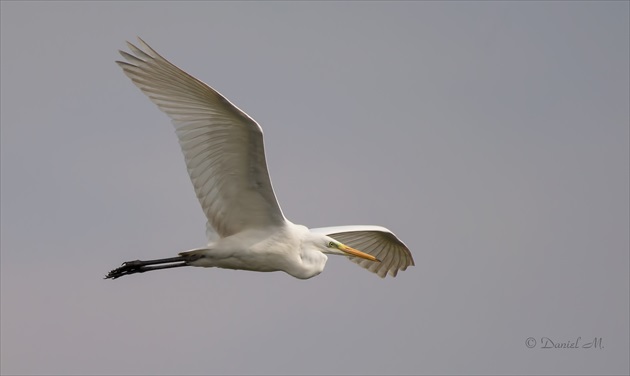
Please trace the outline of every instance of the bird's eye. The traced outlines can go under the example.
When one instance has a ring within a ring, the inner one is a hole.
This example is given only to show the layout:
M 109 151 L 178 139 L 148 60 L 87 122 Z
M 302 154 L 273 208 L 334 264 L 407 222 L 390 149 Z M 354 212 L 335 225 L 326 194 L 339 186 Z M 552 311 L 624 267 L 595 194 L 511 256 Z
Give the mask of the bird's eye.
M 328 243 L 328 247 L 331 248 L 335 247 L 335 243 L 331 241 L 331 242 Z

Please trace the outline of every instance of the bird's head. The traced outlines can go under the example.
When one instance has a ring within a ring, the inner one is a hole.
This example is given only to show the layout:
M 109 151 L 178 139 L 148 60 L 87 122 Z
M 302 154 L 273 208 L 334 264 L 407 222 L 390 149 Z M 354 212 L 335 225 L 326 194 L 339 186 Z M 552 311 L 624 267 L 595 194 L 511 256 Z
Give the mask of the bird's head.
M 373 256 L 348 246 L 328 236 L 322 236 L 320 239 L 320 248 L 323 253 L 347 256 L 352 256 L 361 258 L 366 259 L 372 261 L 381 262 L 377 258 Z
M 348 256 L 349 257 L 358 257 L 372 261 L 381 262 L 376 257 L 357 250 L 342 243 L 326 235 L 311 232 L 301 239 L 301 245 L 299 249 L 299 263 L 291 263 L 283 270 L 294 277 L 302 279 L 307 279 L 315 276 L 321 273 L 324 269 L 327 259 L 327 254 Z M 304 231 L 308 231 L 307 227 L 301 226 Z

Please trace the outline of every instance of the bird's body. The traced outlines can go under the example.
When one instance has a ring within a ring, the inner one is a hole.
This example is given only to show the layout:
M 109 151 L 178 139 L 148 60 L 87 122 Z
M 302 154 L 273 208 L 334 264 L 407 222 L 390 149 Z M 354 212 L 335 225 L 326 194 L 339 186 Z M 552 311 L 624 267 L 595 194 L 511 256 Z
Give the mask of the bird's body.
M 297 278 L 306 279 L 318 275 L 323 271 L 327 258 L 325 254 L 310 246 L 308 241 L 311 236 L 310 231 L 304 226 L 294 224 L 287 221 L 285 225 L 279 227 L 266 229 L 249 229 L 211 243 L 205 248 L 182 253 L 182 255 L 201 255 L 203 256 L 189 263 L 191 266 L 216 267 L 264 272 L 283 271 Z
M 120 51 L 128 62 L 117 62 L 129 78 L 163 111 L 172 118 L 195 191 L 208 220 L 208 247 L 186 251 L 173 258 L 144 261 L 131 261 L 110 272 L 106 277 L 114 279 L 125 275 L 182 266 L 214 267 L 264 272 L 283 271 L 297 278 L 307 279 L 322 273 L 329 254 L 345 255 L 361 266 L 383 277 L 388 273 L 393 276 L 415 263 L 408 249 L 390 230 L 376 226 L 347 226 L 313 229 L 294 224 L 285 218 L 276 199 L 269 176 L 265 159 L 262 129 L 254 120 L 209 86 L 189 75 L 166 60 L 140 40 L 143 50 L 128 44 L 134 55 Z

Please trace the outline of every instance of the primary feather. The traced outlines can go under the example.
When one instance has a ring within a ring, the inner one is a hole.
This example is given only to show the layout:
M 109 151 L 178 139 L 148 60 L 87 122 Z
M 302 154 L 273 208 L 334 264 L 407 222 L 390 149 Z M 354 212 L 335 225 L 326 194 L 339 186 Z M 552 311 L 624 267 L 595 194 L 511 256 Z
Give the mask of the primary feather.
M 262 129 L 254 120 L 209 86 L 186 73 L 165 59 L 140 39 L 144 51 L 129 43 L 129 47 L 136 56 L 120 51 L 127 62 L 117 62 L 129 78 L 164 112 L 172 119 L 195 191 L 204 212 L 213 229 L 223 238 L 250 228 L 263 228 L 273 225 L 281 225 L 285 220 L 275 196 L 269 176 L 265 159 Z

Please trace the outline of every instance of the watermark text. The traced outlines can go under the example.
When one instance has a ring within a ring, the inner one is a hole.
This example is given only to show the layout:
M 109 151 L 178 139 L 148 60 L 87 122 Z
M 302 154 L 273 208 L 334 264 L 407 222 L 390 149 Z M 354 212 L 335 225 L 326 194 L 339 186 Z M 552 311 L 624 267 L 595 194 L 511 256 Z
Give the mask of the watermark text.
M 542 337 L 537 340 L 535 337 L 528 337 L 525 341 L 526 348 L 555 349 L 604 349 L 602 337 L 597 337 L 586 339 L 580 337 L 568 339 L 561 339 L 546 337 Z

